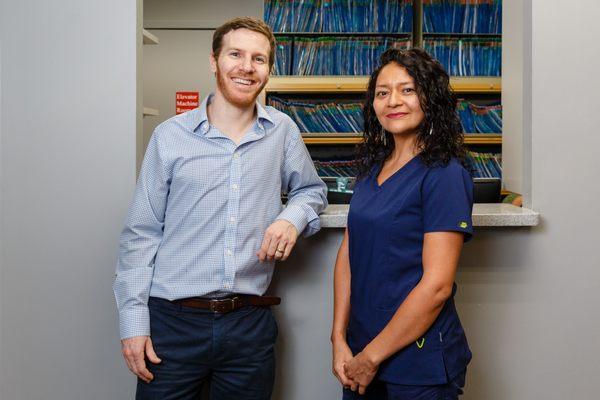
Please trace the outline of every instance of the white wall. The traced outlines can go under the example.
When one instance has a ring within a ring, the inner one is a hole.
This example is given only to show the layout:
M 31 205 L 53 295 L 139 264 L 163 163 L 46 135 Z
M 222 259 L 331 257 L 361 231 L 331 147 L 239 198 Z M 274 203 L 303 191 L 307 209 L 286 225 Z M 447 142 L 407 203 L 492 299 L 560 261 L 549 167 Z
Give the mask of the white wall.
M 563 399 L 575 395 L 579 398 L 597 398 L 600 385 L 598 378 L 600 374 L 600 320 L 594 317 L 600 312 L 600 257 L 598 253 L 600 214 L 596 209 L 600 195 L 600 161 L 598 157 L 600 116 L 598 94 L 600 90 L 600 54 L 598 48 L 600 5 L 597 1 L 583 0 L 567 4 L 562 1 L 547 1 L 533 0 L 532 49 L 532 199 L 534 206 L 542 212 L 546 223 L 541 234 L 532 239 L 532 258 L 538 271 L 537 312 L 539 327 L 546 331 L 539 346 L 545 348 L 537 358 L 536 376 L 542 379 L 550 377 L 561 383 L 555 393 L 547 398 Z
M 596 209 L 600 191 L 598 180 L 600 165 L 597 155 L 600 139 L 597 132 L 600 121 L 598 94 L 600 87 L 600 55 L 598 51 L 600 5 L 597 1 L 585 0 L 568 3 L 556 0 L 535 0 L 525 7 L 525 37 L 525 51 L 531 44 L 531 52 L 524 59 L 524 109 L 532 112 L 523 114 L 524 125 L 531 124 L 524 132 L 523 186 L 531 185 L 531 203 L 542 215 L 542 224 L 534 229 L 478 229 L 476 239 L 466 247 L 459 275 L 459 306 L 475 355 L 470 371 L 466 399 L 598 399 L 600 366 L 600 322 L 597 316 L 600 310 L 600 258 L 597 251 L 599 215 Z M 530 11 L 533 21 L 526 20 Z
M 526 31 L 525 22 L 529 25 L 530 21 L 524 21 L 524 9 L 530 1 L 516 0 L 503 0 L 502 10 L 503 14 L 502 79 L 503 130 L 502 157 L 502 174 L 504 188 L 513 192 L 530 195 L 524 191 L 523 178 L 523 76 L 525 58 L 524 53 L 524 35 Z M 530 135 L 529 129 L 526 135 Z
M 228 19 L 241 16 L 250 16 L 262 18 L 263 10 L 263 0 L 229 0 L 225 1 L 203 0 L 172 0 L 168 1 L 160 0 L 144 0 L 144 27 L 149 28 L 182 28 L 187 29 L 191 28 L 214 29 L 219 26 Z
M 145 149 L 156 126 L 165 120 L 175 115 L 175 97 L 177 91 L 194 91 L 200 93 L 200 102 L 207 95 L 214 90 L 215 84 L 214 76 L 210 70 L 209 59 L 211 48 L 213 30 L 148 30 L 159 38 L 159 45 L 146 45 L 143 49 L 143 96 L 145 105 L 159 110 L 160 116 L 144 116 L 143 127 L 143 141 Z
M 134 381 L 127 373 L 121 357 L 112 287 L 118 237 L 135 182 L 136 78 L 136 9 L 134 0 L 67 0 L 47 1 L 2 1 L 0 12 L 0 35 L 2 39 L 1 80 L 1 220 L 1 266 L 0 297 L 2 335 L 0 339 L 0 398 L 7 400 L 61 399 L 128 399 L 133 397 Z
M 3 268 L 2 265 L 3 255 L 2 248 L 3 238 L 2 234 L 3 218 L 3 205 L 2 194 L 3 183 L 2 152 L 2 141 L 3 143 L 2 134 L 2 99 L 3 101 L 2 90 L 2 38 L 3 32 L 0 27 L 0 289 L 2 285 Z M 2 339 L 2 335 L 3 327 L 2 329 L 3 314 L 2 299 L 0 295 L 0 371 L 3 371 L 2 345 L 1 347 Z M 0 11 L 3 11 L 3 7 L 0 5 Z M 0 393 L 0 399 L 1 397 L 1 391 Z

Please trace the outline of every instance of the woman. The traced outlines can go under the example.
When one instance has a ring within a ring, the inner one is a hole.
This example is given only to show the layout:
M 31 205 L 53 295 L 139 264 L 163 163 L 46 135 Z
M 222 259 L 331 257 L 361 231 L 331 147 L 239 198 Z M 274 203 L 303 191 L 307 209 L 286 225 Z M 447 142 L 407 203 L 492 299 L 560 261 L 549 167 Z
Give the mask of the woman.
M 333 371 L 344 387 L 344 399 L 455 399 L 461 394 L 466 370 L 471 354 L 453 302 L 455 272 L 463 243 L 472 235 L 471 219 L 473 187 L 472 178 L 462 164 L 465 155 L 461 125 L 455 110 L 456 100 L 451 91 L 448 76 L 439 63 L 421 49 L 404 50 L 390 49 L 381 56 L 381 64 L 370 78 L 364 110 L 365 122 L 364 142 L 360 149 L 361 172 L 351 201 L 347 229 L 337 257 L 334 276 L 335 298 L 332 338 L 333 350 Z

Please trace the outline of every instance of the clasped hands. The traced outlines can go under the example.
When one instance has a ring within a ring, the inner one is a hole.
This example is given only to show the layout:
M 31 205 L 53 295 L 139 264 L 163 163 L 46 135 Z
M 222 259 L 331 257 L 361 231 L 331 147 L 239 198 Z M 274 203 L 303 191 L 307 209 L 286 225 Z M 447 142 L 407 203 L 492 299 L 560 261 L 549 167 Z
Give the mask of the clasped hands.
M 340 341 L 333 344 L 333 373 L 344 387 L 353 391 L 358 391 L 360 395 L 364 394 L 368 385 L 371 383 L 378 369 L 379 365 L 370 358 L 365 352 L 360 352 L 355 357 L 345 341 Z

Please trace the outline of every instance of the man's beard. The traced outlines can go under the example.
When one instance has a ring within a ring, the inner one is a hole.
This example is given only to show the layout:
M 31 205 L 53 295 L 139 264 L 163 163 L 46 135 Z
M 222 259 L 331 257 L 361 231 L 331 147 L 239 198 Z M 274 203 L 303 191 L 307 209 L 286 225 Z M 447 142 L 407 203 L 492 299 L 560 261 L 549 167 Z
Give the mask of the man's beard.
M 228 85 L 235 85 L 228 76 L 224 76 L 221 72 L 218 65 L 216 71 L 217 82 L 217 86 L 219 90 L 226 100 L 230 103 L 238 107 L 243 108 L 248 107 L 254 104 L 258 96 L 266 84 L 265 82 L 253 92 L 248 92 L 244 93 L 243 97 L 236 97 L 236 93 L 233 92 Z

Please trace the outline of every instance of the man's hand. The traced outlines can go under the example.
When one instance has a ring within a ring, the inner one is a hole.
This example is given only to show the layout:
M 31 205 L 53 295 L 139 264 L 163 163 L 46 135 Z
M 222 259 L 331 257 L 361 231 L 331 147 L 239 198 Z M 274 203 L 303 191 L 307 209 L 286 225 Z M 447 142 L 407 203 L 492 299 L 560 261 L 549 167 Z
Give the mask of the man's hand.
M 262 244 L 257 254 L 261 262 L 266 260 L 270 261 L 277 260 L 285 261 L 290 254 L 296 242 L 298 232 L 293 224 L 285 220 L 277 220 L 266 229 Z
M 352 352 L 345 340 L 335 340 L 332 345 L 333 354 L 332 367 L 332 372 L 340 382 L 344 388 L 350 388 L 352 381 L 347 377 L 345 373 L 344 368 L 345 363 L 353 358 Z
M 147 357 L 152 363 L 157 364 L 161 362 L 153 349 L 152 342 L 149 336 L 136 336 L 121 340 L 122 346 L 122 352 L 129 369 L 142 380 L 148 383 L 154 378 L 153 374 L 146 368 L 145 358 Z
M 352 380 L 350 387 L 352 391 L 356 391 L 358 389 L 360 395 L 364 394 L 367 387 L 371 382 L 375 375 L 378 369 L 378 365 L 376 364 L 367 357 L 363 351 L 344 364 L 344 371 L 347 377 Z

